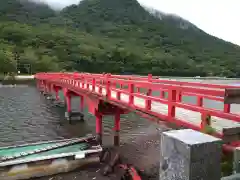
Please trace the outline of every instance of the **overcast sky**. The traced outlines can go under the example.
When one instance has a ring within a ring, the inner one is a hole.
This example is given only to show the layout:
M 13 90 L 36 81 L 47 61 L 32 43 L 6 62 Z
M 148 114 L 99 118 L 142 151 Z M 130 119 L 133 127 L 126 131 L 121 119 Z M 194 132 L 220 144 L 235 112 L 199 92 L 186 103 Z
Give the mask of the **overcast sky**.
M 137 0 L 141 3 L 167 13 L 172 13 L 180 16 L 196 25 L 200 28 L 208 33 L 234 43 L 240 45 L 240 0 Z M 47 1 L 52 4 L 59 5 L 57 6 L 63 7 L 72 4 L 77 4 L 80 0 L 34 0 L 37 1 L 42 1 L 46 2 Z

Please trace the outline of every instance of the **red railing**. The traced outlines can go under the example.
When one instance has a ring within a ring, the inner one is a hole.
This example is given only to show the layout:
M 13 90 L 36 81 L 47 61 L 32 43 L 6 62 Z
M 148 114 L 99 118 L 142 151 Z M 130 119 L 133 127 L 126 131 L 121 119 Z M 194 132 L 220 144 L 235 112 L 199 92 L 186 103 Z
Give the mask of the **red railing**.
M 194 82 L 184 82 L 160 79 L 156 79 L 150 75 L 148 77 L 138 76 L 126 76 L 122 75 L 100 74 L 77 73 L 39 73 L 34 76 L 39 80 L 44 80 L 67 87 L 73 91 L 77 92 L 81 89 L 103 96 L 102 92 L 105 88 L 108 100 L 117 102 L 125 105 L 130 108 L 139 110 L 165 120 L 197 130 L 201 130 L 201 125 L 192 124 L 177 118 L 176 115 L 176 108 L 180 108 L 194 112 L 198 112 L 201 113 L 201 121 L 208 115 L 219 118 L 225 119 L 231 123 L 240 122 L 240 115 L 231 113 L 231 104 L 224 104 L 224 109 L 220 110 L 213 108 L 215 107 L 209 108 L 203 106 L 203 100 L 208 99 L 224 103 L 225 89 L 228 88 L 236 88 L 236 86 L 198 83 Z M 161 103 L 168 107 L 168 114 L 162 114 L 158 112 L 154 112 L 151 108 L 153 102 Z M 189 104 L 182 101 L 182 95 L 190 96 L 194 96 L 198 99 L 196 104 Z M 144 107 L 137 106 L 134 102 L 134 98 L 141 98 L 146 102 Z M 128 96 L 128 101 L 123 101 L 120 96 L 124 94 Z M 112 98 L 112 92 L 116 92 L 116 98 Z M 222 133 L 215 133 L 221 137 Z M 155 95 L 156 91 L 160 94 Z M 167 98 L 165 94 L 169 95 Z

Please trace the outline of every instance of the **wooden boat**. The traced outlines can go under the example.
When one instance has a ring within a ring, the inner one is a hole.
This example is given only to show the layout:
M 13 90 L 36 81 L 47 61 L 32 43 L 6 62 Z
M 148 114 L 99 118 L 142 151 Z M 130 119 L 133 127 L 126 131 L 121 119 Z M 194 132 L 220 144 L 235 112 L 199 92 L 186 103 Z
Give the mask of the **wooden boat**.
M 43 142 L 34 143 L 16 146 L 12 146 L 0 148 L 0 180 L 19 180 L 45 176 L 52 175 L 60 173 L 67 172 L 74 170 L 82 166 L 90 164 L 99 162 L 99 156 L 102 151 L 102 147 L 98 143 L 95 138 L 92 136 L 90 137 L 69 139 Z

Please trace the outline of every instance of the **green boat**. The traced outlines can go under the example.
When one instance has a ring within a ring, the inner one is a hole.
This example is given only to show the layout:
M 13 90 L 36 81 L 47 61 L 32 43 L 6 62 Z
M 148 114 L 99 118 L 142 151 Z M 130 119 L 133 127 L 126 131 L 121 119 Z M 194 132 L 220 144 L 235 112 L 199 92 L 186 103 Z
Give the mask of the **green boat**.
M 33 143 L 23 145 L 15 146 L 4 147 L 0 148 L 0 180 L 20 180 L 52 175 L 60 173 L 69 172 L 86 165 L 99 162 L 99 156 L 102 151 L 102 148 L 99 144 L 94 136 L 89 137 L 68 139 L 52 141 Z

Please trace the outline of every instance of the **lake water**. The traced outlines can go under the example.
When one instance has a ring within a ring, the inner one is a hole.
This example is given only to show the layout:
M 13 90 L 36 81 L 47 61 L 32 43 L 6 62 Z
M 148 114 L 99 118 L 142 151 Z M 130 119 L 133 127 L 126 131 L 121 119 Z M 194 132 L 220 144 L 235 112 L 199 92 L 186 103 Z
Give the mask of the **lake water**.
M 16 87 L 4 86 L 0 86 L 0 146 L 4 146 L 29 142 L 77 137 L 95 133 L 95 118 L 88 113 L 87 108 L 84 109 L 85 118 L 85 122 L 78 122 L 71 126 L 64 118 L 65 109 L 63 108 L 54 106 L 52 102 L 48 100 L 42 95 L 39 92 L 33 84 L 25 84 L 23 85 L 17 85 Z M 133 113 L 121 116 L 121 144 L 120 151 L 127 158 L 130 163 L 136 164 L 138 168 L 144 169 L 147 173 L 151 173 L 153 175 L 150 179 L 158 179 L 158 171 L 160 148 L 159 149 L 160 132 L 168 129 L 162 124 L 156 124 L 150 121 L 144 119 Z M 38 178 L 40 180 L 64 180 L 81 179 L 86 180 L 91 179 L 105 179 L 97 172 L 97 168 L 96 167 L 86 170 L 80 171 L 48 177 Z M 113 117 L 108 116 L 103 119 L 104 128 L 103 141 L 103 145 L 111 145 L 113 142 Z M 224 108 L 222 103 L 208 100 L 204 100 L 204 106 L 209 107 L 220 109 Z M 72 102 L 72 107 L 74 110 L 78 110 L 80 98 L 74 98 Z M 184 97 L 183 100 L 189 103 L 195 103 L 196 99 L 192 97 Z M 238 113 L 239 107 L 238 105 L 234 105 L 231 112 Z M 216 81 L 219 83 L 229 84 L 238 83 L 238 81 L 234 82 L 228 81 Z M 206 81 L 210 83 L 217 83 L 210 81 Z
M 90 133 L 94 135 L 95 129 L 95 118 L 87 113 L 87 109 L 85 109 L 85 123 L 79 122 L 73 125 L 64 120 L 64 115 L 65 109 L 53 106 L 52 102 L 48 100 L 42 95 L 38 91 L 33 85 L 18 85 L 15 87 L 1 86 L 0 91 L 0 146 L 4 146 L 29 142 L 33 142 L 47 140 L 51 140 L 83 136 Z M 138 164 L 139 168 L 152 172 L 156 175 L 158 170 L 159 142 L 159 128 L 164 129 L 166 128 L 144 119 L 132 113 L 127 115 L 121 116 L 121 152 L 125 154 L 129 161 L 135 164 Z M 60 179 L 65 180 L 78 179 L 82 179 L 86 180 L 91 179 L 104 179 L 97 173 L 95 168 L 87 170 L 49 177 L 38 178 L 44 180 L 52 179 L 50 180 Z M 109 116 L 104 118 L 103 124 L 104 128 L 103 142 L 106 146 L 112 144 L 113 140 L 112 131 L 114 122 L 113 117 Z M 79 98 L 75 98 L 72 103 L 72 107 L 77 110 L 79 106 Z M 152 178 L 158 178 L 156 176 Z

